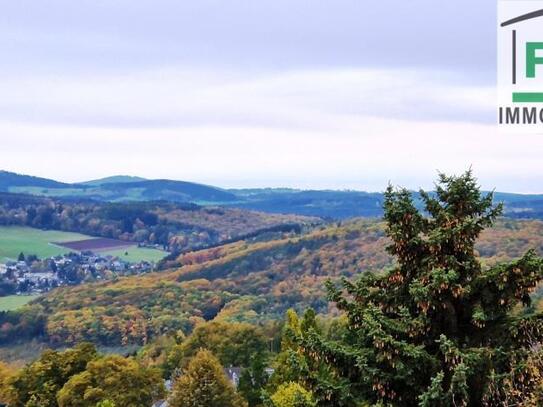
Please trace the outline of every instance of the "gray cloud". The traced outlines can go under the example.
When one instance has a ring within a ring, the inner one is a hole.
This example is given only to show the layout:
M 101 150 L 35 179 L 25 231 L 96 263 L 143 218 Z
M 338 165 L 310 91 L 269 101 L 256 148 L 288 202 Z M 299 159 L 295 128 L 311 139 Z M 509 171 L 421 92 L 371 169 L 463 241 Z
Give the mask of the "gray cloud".
M 229 67 L 246 70 L 275 70 L 338 66 L 353 67 L 402 67 L 406 66 L 468 70 L 480 80 L 493 73 L 495 60 L 495 0 L 437 2 L 433 0 L 413 0 L 409 1 L 385 0 L 376 1 L 362 0 L 264 0 L 260 1 L 232 0 L 227 2 L 216 0 L 183 1 L 171 0 L 110 1 L 96 0 L 42 0 L 2 1 L 0 48 L 9 58 L 1 69 L 16 72 L 21 70 L 59 72 L 73 71 L 96 72 L 117 72 L 136 69 L 177 65 Z
M 361 117 L 377 117 L 408 120 L 447 121 L 461 121 L 491 123 L 494 119 L 494 89 L 488 86 L 465 85 L 457 74 L 425 70 L 401 69 L 328 69 L 292 71 L 245 76 L 216 72 L 165 70 L 122 76 L 44 77 L 20 78 L 16 80 L 0 81 L 0 117 L 7 120 L 26 123 L 137 128 L 142 126 L 154 128 L 184 126 L 252 126 L 297 129 L 333 129 L 344 122 Z
M 186 0 L 82 0 L 0 1 L 0 142 L 0 161 L 4 168 L 72 181 L 117 173 L 195 180 L 229 186 L 282 185 L 316 187 L 348 187 L 374 190 L 382 188 L 390 180 L 411 187 L 430 186 L 436 169 L 459 172 L 473 164 L 487 187 L 530 192 L 543 190 L 535 174 L 543 170 L 540 158 L 543 148 L 541 137 L 526 137 L 521 144 L 515 136 L 499 134 L 494 129 L 496 1 L 369 0 Z

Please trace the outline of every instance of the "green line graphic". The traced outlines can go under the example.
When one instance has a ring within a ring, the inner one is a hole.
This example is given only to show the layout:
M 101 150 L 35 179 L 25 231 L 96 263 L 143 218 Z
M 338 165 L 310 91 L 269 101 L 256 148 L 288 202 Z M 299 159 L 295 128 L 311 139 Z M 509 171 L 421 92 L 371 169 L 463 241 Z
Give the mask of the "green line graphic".
M 543 103 L 543 92 L 539 93 L 531 92 L 514 92 L 513 95 L 513 103 Z

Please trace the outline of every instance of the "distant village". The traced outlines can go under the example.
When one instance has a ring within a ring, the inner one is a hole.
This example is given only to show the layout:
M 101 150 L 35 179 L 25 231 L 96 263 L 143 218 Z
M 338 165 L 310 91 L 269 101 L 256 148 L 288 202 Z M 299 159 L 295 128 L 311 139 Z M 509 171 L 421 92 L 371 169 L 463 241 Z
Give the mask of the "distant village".
M 108 255 L 104 256 L 87 251 L 79 253 L 74 252 L 43 259 L 33 255 L 26 256 L 22 252 L 16 261 L 9 261 L 4 264 L 0 264 L 0 296 L 17 294 L 22 295 L 43 293 L 60 286 L 76 285 L 86 282 L 115 279 L 119 276 L 140 274 L 152 271 L 155 264 L 147 261 L 133 262 L 128 262 L 116 257 Z

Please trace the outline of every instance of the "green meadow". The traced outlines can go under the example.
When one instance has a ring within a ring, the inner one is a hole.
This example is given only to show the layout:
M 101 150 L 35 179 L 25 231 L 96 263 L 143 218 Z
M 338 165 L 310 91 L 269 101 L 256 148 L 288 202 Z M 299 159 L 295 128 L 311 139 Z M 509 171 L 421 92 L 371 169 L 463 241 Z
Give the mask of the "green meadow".
M 41 258 L 67 253 L 71 250 L 56 246 L 49 242 L 63 242 L 88 239 L 92 237 L 85 235 L 76 233 L 47 230 L 48 231 L 26 227 L 10 226 L 8 227 L 0 226 L 0 263 L 10 259 L 17 259 L 20 252 L 26 254 L 34 254 Z
M 10 311 L 15 310 L 21 307 L 34 299 L 38 297 L 38 295 L 9 295 L 11 296 L 0 297 L 0 311 Z
M 51 242 L 64 242 L 91 239 L 92 237 L 83 234 L 49 230 L 46 231 L 27 227 L 12 226 L 8 227 L 0 226 L 0 263 L 16 259 L 21 251 L 26 255 L 33 254 L 41 258 L 64 254 L 70 252 L 70 249 L 51 244 Z M 125 261 L 136 262 L 144 260 L 157 262 L 169 253 L 163 251 L 149 248 L 140 248 L 134 246 L 132 247 L 96 252 L 102 255 L 108 255 L 117 256 Z
M 169 254 L 167 252 L 155 249 L 147 248 L 142 248 L 135 246 L 131 247 L 107 251 L 100 251 L 99 253 L 102 255 L 109 255 L 116 256 L 125 261 L 132 262 L 136 262 L 145 260 L 151 262 L 157 262 Z

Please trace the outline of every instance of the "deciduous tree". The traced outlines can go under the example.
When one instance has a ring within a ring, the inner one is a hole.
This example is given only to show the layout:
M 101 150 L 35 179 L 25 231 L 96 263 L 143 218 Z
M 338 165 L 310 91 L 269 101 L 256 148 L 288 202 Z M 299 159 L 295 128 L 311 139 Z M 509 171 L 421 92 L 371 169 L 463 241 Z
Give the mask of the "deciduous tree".
M 273 407 L 314 407 L 317 405 L 313 398 L 312 394 L 301 386 L 301 385 L 295 382 L 289 382 L 280 386 L 276 392 L 271 397 Z
M 241 374 L 238 387 L 239 391 L 248 402 L 249 407 L 255 407 L 263 405 L 262 392 L 269 380 L 269 376 L 266 370 L 266 360 L 263 354 L 257 354 L 253 356 L 253 360 L 249 367 L 244 370 Z
M 159 371 L 152 368 L 145 368 L 132 359 L 116 355 L 111 355 L 91 361 L 83 372 L 73 376 L 58 393 L 58 403 L 60 407 L 95 407 L 97 403 L 108 401 L 118 406 L 148 407 L 155 401 L 163 397 L 165 391 L 163 381 Z
M 172 395 L 169 400 L 170 407 L 242 407 L 248 405 L 236 392 L 233 386 L 228 380 L 217 358 L 209 350 L 200 350 L 191 360 L 179 379 L 175 382 Z
M 13 390 L 11 386 L 11 381 L 15 373 L 15 369 L 10 366 L 4 362 L 0 361 L 0 405 L 8 405 L 13 399 Z
M 215 321 L 197 325 L 190 337 L 181 345 L 183 357 L 189 358 L 193 356 L 202 348 L 208 349 L 219 359 L 223 366 L 240 366 L 247 367 L 250 365 L 253 355 L 264 353 L 267 347 L 266 340 L 262 332 L 258 327 L 245 323 L 233 323 Z
M 84 343 L 63 352 L 59 352 L 48 350 L 43 353 L 38 360 L 28 365 L 19 372 L 10 380 L 13 398 L 9 406 L 22 407 L 38 406 L 43 407 L 57 407 L 57 393 L 72 376 L 83 371 L 86 367 L 88 362 L 96 358 L 97 354 L 96 350 L 92 344 Z

